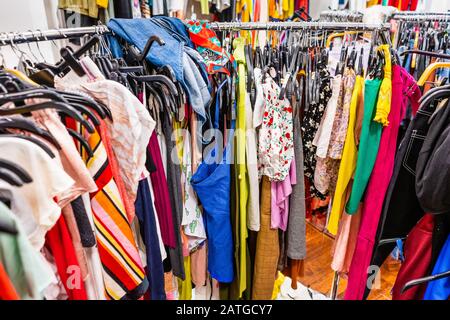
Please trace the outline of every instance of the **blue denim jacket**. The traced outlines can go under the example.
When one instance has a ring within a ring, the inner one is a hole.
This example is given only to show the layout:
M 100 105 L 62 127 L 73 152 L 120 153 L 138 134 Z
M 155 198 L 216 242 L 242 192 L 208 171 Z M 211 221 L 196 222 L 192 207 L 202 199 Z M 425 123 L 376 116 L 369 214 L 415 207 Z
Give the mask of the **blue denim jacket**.
M 167 64 L 171 66 L 174 71 L 177 80 L 184 84 L 183 73 L 183 69 L 182 56 L 184 43 L 179 42 L 174 38 L 164 29 L 150 19 L 114 19 L 109 20 L 108 26 L 116 35 L 128 42 L 136 46 L 139 50 L 143 50 L 146 43 L 151 36 L 157 36 L 165 42 L 165 46 L 159 46 L 158 44 L 154 44 L 151 48 L 146 59 L 158 68 Z
M 201 126 L 208 119 L 207 110 L 212 97 L 208 89 L 209 84 L 206 72 L 202 67 L 201 63 L 195 64 L 195 55 L 190 52 L 191 48 L 185 46 L 185 42 L 180 40 L 184 38 L 187 34 L 183 35 L 180 23 L 173 20 L 169 20 L 174 27 L 171 34 L 167 28 L 167 19 L 157 18 L 150 19 L 111 19 L 108 26 L 117 36 L 134 45 L 142 51 L 148 39 L 152 36 L 157 36 L 166 43 L 163 47 L 156 44 L 152 46 L 146 59 L 156 67 L 167 65 L 171 66 L 175 74 L 176 79 L 180 82 L 188 97 L 191 106 L 198 116 Z M 110 39 L 111 50 L 116 56 L 120 56 L 120 46 L 118 42 Z M 160 25 L 163 20 L 166 27 Z M 175 33 L 178 39 L 174 38 Z

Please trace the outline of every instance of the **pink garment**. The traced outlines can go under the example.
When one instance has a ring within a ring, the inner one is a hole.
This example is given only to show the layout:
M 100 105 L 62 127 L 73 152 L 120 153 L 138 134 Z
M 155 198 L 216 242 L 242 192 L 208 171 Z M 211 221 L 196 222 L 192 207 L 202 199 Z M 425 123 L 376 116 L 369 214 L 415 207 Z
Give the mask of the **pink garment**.
M 271 229 L 276 229 L 278 228 L 286 232 L 287 227 L 289 210 L 289 197 L 292 192 L 292 185 L 295 185 L 297 183 L 296 178 L 296 170 L 295 157 L 293 157 L 292 161 L 290 166 L 289 173 L 283 181 L 271 181 Z
M 353 256 L 356 247 L 358 232 L 361 220 L 361 205 L 355 214 L 349 215 L 345 212 L 343 213 L 339 223 L 339 227 L 333 249 L 333 259 L 330 267 L 335 271 L 338 272 L 341 277 L 346 278 L 349 271 Z
M 352 261 L 348 277 L 348 283 L 344 299 L 349 300 L 362 300 L 366 289 L 368 275 L 372 273 L 369 268 L 374 245 L 374 241 L 376 234 L 386 192 L 393 173 L 398 134 L 401 120 L 405 113 L 408 97 L 411 101 L 414 114 L 418 108 L 418 104 L 421 94 L 413 77 L 408 74 L 406 70 L 398 66 L 393 66 L 392 94 L 391 109 L 389 116 L 389 125 L 383 129 L 379 150 L 376 161 L 366 192 L 363 204 L 361 219 L 361 224 L 358 235 L 356 247 Z
M 59 203 L 61 207 L 64 207 L 77 197 L 85 193 L 89 192 L 89 193 L 97 191 L 97 187 L 79 153 L 73 140 L 69 134 L 66 128 L 62 123 L 59 117 L 55 111 L 50 109 L 33 112 L 33 117 L 35 121 L 50 132 L 57 141 L 61 148 L 58 152 L 59 153 L 64 170 L 75 182 L 71 189 L 65 194 L 60 197 L 66 200 Z
M 111 143 L 111 138 L 106 123 L 96 114 L 98 119 L 100 120 L 100 125 L 97 129 L 100 135 L 101 139 L 106 151 L 108 160 L 110 165 L 113 177 L 117 187 L 130 223 L 133 221 L 135 214 L 135 209 L 134 202 L 130 199 L 128 195 L 123 181 L 120 174 L 120 168 L 117 160 L 114 153 Z

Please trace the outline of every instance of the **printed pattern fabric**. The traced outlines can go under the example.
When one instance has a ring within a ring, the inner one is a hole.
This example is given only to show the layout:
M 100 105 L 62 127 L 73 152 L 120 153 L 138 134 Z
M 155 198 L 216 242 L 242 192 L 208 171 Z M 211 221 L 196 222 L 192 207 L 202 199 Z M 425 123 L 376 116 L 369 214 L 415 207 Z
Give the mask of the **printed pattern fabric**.
M 351 99 L 356 78 L 356 75 L 354 71 L 350 69 L 346 69 L 339 91 L 336 112 L 333 124 L 326 158 L 317 157 L 317 161 L 315 170 L 314 181 L 315 187 L 323 194 L 334 192 L 337 183 L 339 168 L 348 127 L 349 116 Z
M 87 133 L 84 129 L 78 128 L 79 132 L 85 137 L 94 152 L 94 156 L 90 157 L 83 151 L 81 155 L 97 185 L 98 190 L 90 194 L 93 215 L 100 258 L 102 264 L 105 289 L 105 296 L 109 299 L 115 300 L 126 299 L 139 299 L 146 291 L 148 284 L 142 264 L 119 191 L 108 157 L 106 148 L 99 133 L 99 128 L 92 134 Z M 69 127 L 76 129 L 76 125 L 71 119 L 67 119 Z
M 316 146 L 313 145 L 313 141 L 320 124 L 329 100 L 332 95 L 332 91 L 330 79 L 330 74 L 326 66 L 327 65 L 319 65 L 320 87 L 320 96 L 318 101 L 311 101 L 309 106 L 304 115 L 304 120 L 302 124 L 304 160 L 304 169 L 305 177 L 309 178 L 310 194 L 313 197 L 317 197 L 321 199 L 325 199 L 325 196 L 316 189 L 313 183 L 314 175 L 316 164 Z
M 293 109 L 287 99 L 282 100 L 278 99 L 280 92 L 280 88 L 270 76 L 267 76 L 265 83 L 262 84 L 265 102 L 263 118 L 263 122 L 259 133 L 258 156 L 258 160 L 259 178 L 264 175 L 268 176 L 271 181 L 282 181 L 287 177 L 292 160 L 294 156 L 293 131 Z
M 221 44 L 215 32 L 210 27 L 208 22 L 204 21 L 188 21 L 187 26 L 190 38 L 195 45 L 197 50 L 203 58 L 207 66 L 207 70 L 209 74 L 218 73 L 223 73 L 230 75 L 229 70 L 225 67 L 229 61 L 235 70 L 237 70 L 237 65 L 233 55 L 229 54 L 225 49 L 221 47 Z

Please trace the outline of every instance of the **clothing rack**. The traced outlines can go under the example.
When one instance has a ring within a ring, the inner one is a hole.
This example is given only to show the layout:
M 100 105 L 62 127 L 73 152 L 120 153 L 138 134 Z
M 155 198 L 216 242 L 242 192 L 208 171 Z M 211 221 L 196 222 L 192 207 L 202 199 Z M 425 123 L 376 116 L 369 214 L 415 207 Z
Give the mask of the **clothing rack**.
M 363 20 L 363 15 L 361 12 L 344 10 L 327 10 L 320 13 L 320 21 L 327 21 L 331 22 L 336 21 L 341 21 L 362 22 Z
M 93 35 L 97 34 L 100 35 L 111 34 L 111 31 L 104 25 L 100 25 L 96 26 L 88 27 L 71 28 L 57 29 L 53 29 L 42 31 L 41 30 L 21 32 L 4 32 L 0 33 L 0 46 L 15 44 L 25 43 L 30 42 L 47 41 L 64 39 L 79 38 L 86 35 Z
M 217 31 L 226 30 L 302 30 L 306 29 L 321 30 L 343 30 L 361 31 L 390 30 L 390 23 L 382 24 L 369 24 L 358 22 L 324 22 L 316 21 L 314 22 L 269 22 L 265 23 L 261 22 L 214 22 L 210 23 L 210 28 Z
M 446 22 L 450 22 L 450 12 L 437 13 L 431 12 L 424 12 L 420 13 L 414 12 L 397 12 L 399 13 L 394 13 L 391 18 L 396 20 L 405 21 L 416 22 L 437 21 Z

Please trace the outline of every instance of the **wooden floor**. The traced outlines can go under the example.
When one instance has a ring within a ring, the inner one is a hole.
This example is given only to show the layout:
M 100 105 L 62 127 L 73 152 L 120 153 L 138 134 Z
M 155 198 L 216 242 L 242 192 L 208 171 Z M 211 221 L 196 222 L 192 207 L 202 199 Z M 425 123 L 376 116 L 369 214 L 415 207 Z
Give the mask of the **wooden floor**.
M 331 264 L 331 249 L 334 240 L 329 236 L 323 233 L 311 225 L 307 224 L 306 234 L 307 240 L 307 256 L 304 267 L 304 276 L 298 280 L 306 286 L 310 286 L 310 288 L 328 296 L 330 295 L 334 273 L 330 266 Z M 380 289 L 373 289 L 368 300 L 391 300 L 391 296 L 390 292 L 396 278 L 400 265 L 392 260 L 387 262 L 382 266 L 381 273 L 381 282 Z M 344 298 L 343 297 L 346 286 L 346 280 L 341 278 L 338 288 L 338 299 Z

